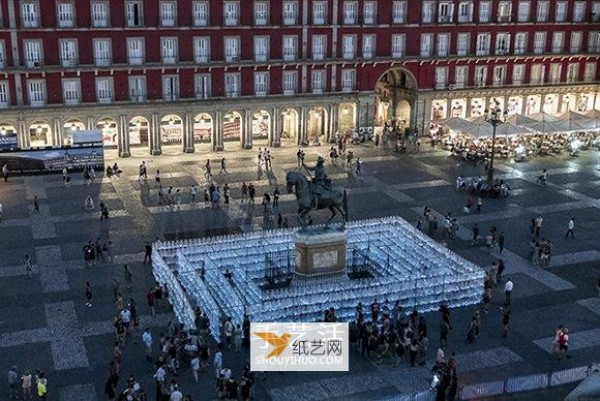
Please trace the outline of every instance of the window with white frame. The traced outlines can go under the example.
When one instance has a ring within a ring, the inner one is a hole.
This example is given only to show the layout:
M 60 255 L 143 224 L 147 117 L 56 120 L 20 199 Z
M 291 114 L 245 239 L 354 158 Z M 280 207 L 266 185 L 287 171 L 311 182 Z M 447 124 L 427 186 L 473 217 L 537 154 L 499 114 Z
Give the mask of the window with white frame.
M 562 66 L 560 63 L 552 63 L 550 66 L 550 83 L 555 84 L 561 83 L 560 82 L 561 78 Z
M 455 68 L 455 82 L 454 84 L 455 88 L 459 89 L 464 88 L 468 85 L 468 71 L 469 67 L 467 66 L 458 66 L 456 67 Z
M 29 2 L 23 2 L 21 5 L 21 12 L 22 26 L 25 28 L 36 28 L 40 26 L 39 21 L 40 17 L 39 12 L 39 4 L 35 1 L 31 1 Z
M 421 34 L 421 36 L 420 53 L 421 57 L 431 57 L 432 53 L 433 35 L 434 34 Z
M 325 71 L 321 70 L 313 70 L 311 74 L 311 89 L 312 93 L 319 94 L 323 93 L 325 89 Z
M 506 66 L 495 66 L 493 70 L 493 86 L 502 86 L 505 84 L 506 74 Z
M 422 23 L 432 23 L 434 18 L 435 10 L 435 3 L 432 1 L 426 1 L 422 3 Z
M 166 75 L 162 77 L 163 100 L 177 100 L 179 97 L 179 77 L 174 75 Z
M 575 1 L 574 5 L 573 14 L 573 22 L 584 22 L 585 18 L 586 1 Z
M 565 1 L 560 1 L 556 3 L 555 8 L 555 21 L 558 22 L 564 22 L 566 21 L 567 13 L 567 2 Z
M 518 22 L 529 22 L 530 17 L 531 3 L 530 1 L 520 1 L 518 4 L 518 13 L 517 18 Z
M 210 60 L 210 37 L 206 36 L 207 37 L 195 37 L 193 41 L 194 45 L 194 61 L 197 63 L 208 63 Z
M 269 72 L 254 72 L 254 90 L 255 96 L 266 96 L 269 91 Z
M 199 99 L 209 99 L 211 96 L 211 79 L 210 74 L 195 74 L 194 79 L 194 89 L 195 97 Z
M 513 67 L 512 81 L 513 85 L 522 85 L 524 81 L 525 73 L 525 65 L 523 64 L 514 64 Z
M 140 65 L 144 63 L 145 57 L 145 44 L 143 38 L 127 38 L 127 45 L 128 65 Z
M 594 82 L 596 79 L 597 62 L 589 62 L 585 64 L 584 73 L 584 80 L 587 82 Z
M 230 62 L 239 61 L 240 55 L 239 37 L 224 37 L 225 57 L 225 61 Z
M 288 61 L 292 61 L 297 59 L 297 36 L 283 36 L 283 60 Z
M 588 35 L 588 52 L 591 53 L 596 53 L 600 52 L 600 32 L 590 32 Z
M 209 18 L 209 5 L 208 1 L 194 1 L 192 6 L 193 18 L 193 22 L 194 26 L 198 27 L 203 26 L 207 26 Z
M 313 2 L 313 15 L 312 20 L 314 25 L 323 25 L 326 23 L 327 17 L 327 2 L 325 1 L 317 1 Z
M 377 17 L 377 3 L 374 1 L 367 1 L 364 3 L 363 10 L 363 21 L 365 25 L 372 25 L 376 23 Z
M 488 56 L 490 53 L 490 39 L 491 35 L 488 33 L 482 33 L 477 35 L 476 54 L 478 56 Z
M 356 1 L 344 1 L 343 6 L 343 21 L 345 25 L 352 25 L 357 24 L 358 4 Z
M 375 45 L 376 35 L 374 34 L 364 34 L 362 37 L 362 57 L 366 59 L 370 59 L 374 57 L 375 55 Z
M 129 92 L 130 100 L 138 102 L 146 100 L 147 92 L 146 81 L 146 77 L 142 75 L 137 75 L 133 76 L 129 76 L 128 80 L 129 88 Z
M 96 94 L 97 102 L 102 103 L 111 103 L 113 100 L 113 82 L 112 78 L 106 77 L 96 77 Z
M 591 20 L 591 22 L 600 22 L 600 2 L 596 1 L 592 3 Z
M 142 1 L 136 1 L 127 1 L 125 5 L 126 9 L 125 8 L 126 16 L 126 27 L 141 27 L 143 24 L 143 5 Z
M 264 26 L 268 25 L 269 19 L 269 1 L 254 1 L 254 24 L 257 26 Z
M 73 67 L 78 65 L 78 45 L 77 40 L 73 39 L 59 39 L 59 46 L 61 65 L 64 67 Z
M 172 27 L 176 26 L 177 16 L 177 10 L 175 1 L 162 1 L 160 4 L 160 18 L 161 26 L 166 27 Z
M 29 106 L 35 107 L 44 106 L 46 103 L 46 87 L 45 80 L 39 80 L 28 80 L 27 84 L 28 92 Z
M 111 53 L 111 39 L 98 38 L 100 39 L 93 39 L 94 63 L 97 66 L 109 66 L 112 60 Z
M 226 1 L 223 3 L 224 11 L 224 22 L 225 26 L 237 26 L 239 23 L 239 16 L 240 6 L 239 2 L 235 1 Z
M 110 18 L 109 5 L 109 1 L 93 1 L 91 4 L 91 10 L 92 26 L 97 28 L 101 28 L 108 27 Z
M 534 64 L 531 66 L 530 79 L 530 84 L 541 84 L 544 82 L 545 78 L 545 65 L 543 64 Z
M 571 33 L 570 46 L 570 53 L 577 54 L 575 53 L 580 53 L 582 48 L 582 36 L 583 38 L 582 32 L 573 32 Z
M 525 54 L 527 51 L 528 46 L 527 45 L 527 39 L 528 41 L 527 33 L 523 32 L 518 32 L 515 36 L 514 54 L 518 55 L 521 54 Z
M 436 89 L 444 89 L 447 87 L 448 83 L 448 67 L 437 67 L 435 70 L 435 85 Z
M 407 2 L 405 1 L 394 1 L 393 3 L 392 16 L 392 20 L 394 24 L 401 24 L 406 22 L 406 18 Z
M 496 37 L 496 55 L 505 55 L 509 53 L 510 45 L 510 34 L 508 33 L 498 33 Z
M 468 55 L 469 54 L 470 46 L 470 33 L 459 33 L 457 36 L 457 55 L 463 57 Z
M 545 0 L 543 1 L 538 1 L 536 18 L 537 22 L 545 22 L 548 20 L 549 8 L 549 1 Z
M 6 56 L 5 45 L 3 40 L 0 40 L 0 68 L 5 68 L 6 66 Z
M 438 34 L 437 37 L 437 56 L 440 57 L 444 57 L 448 56 L 449 51 L 450 39 L 450 35 L 448 34 Z
M 474 83 L 476 87 L 483 87 L 486 85 L 487 79 L 487 66 L 476 66 L 475 69 Z
M 74 105 L 80 103 L 80 84 L 79 79 L 70 78 L 68 79 L 63 79 L 62 82 L 63 99 L 63 103 L 67 105 Z
M 563 52 L 564 42 L 564 32 L 554 32 L 552 38 L 552 52 L 555 53 L 561 53 Z
M 270 40 L 268 36 L 254 36 L 254 53 L 255 61 L 260 62 L 264 62 L 268 61 L 269 57 Z
M 405 34 L 393 34 L 391 40 L 392 44 L 391 55 L 392 53 L 392 58 L 400 58 L 404 57 L 405 51 L 406 38 Z
M 343 57 L 344 59 L 349 60 L 356 58 L 356 42 L 357 40 L 356 35 L 343 35 L 342 37 Z
M 41 40 L 23 40 L 24 46 L 25 59 L 26 67 L 30 68 L 34 68 L 39 67 L 43 65 L 43 59 L 42 44 Z
M 178 41 L 176 37 L 162 37 L 161 40 L 161 55 L 163 64 L 174 64 L 177 62 L 178 52 Z
M 482 23 L 486 23 L 490 22 L 491 10 L 491 4 L 488 0 L 484 2 L 482 1 L 479 6 L 479 22 Z
M 459 5 L 458 22 L 463 23 L 468 23 L 472 22 L 473 18 L 473 3 L 471 2 L 461 2 Z
M 356 71 L 352 69 L 344 69 L 343 71 L 342 69 L 341 84 L 341 88 L 343 92 L 347 92 L 354 91 L 356 86 Z
M 579 63 L 572 63 L 568 65 L 567 69 L 567 73 L 566 82 L 569 83 L 575 83 L 578 81 L 579 77 L 579 67 L 580 69 Z
M 313 35 L 311 41 L 312 39 L 312 60 L 324 60 L 326 56 L 326 47 L 327 35 Z
M 438 21 L 442 23 L 452 23 L 453 21 L 454 9 L 454 4 L 451 2 L 443 2 L 439 4 L 438 17 Z
M 57 3 L 57 23 L 58 27 L 63 28 L 69 28 L 75 26 L 75 7 L 72 1 L 62 1 Z
M 298 3 L 295 1 L 283 1 L 283 25 L 296 25 L 298 18 Z
M 297 75 L 296 71 L 284 71 L 282 77 L 282 89 L 284 95 L 291 95 L 296 93 L 297 89 Z
M 536 32 L 534 36 L 534 53 L 537 54 L 541 54 L 545 52 L 546 44 L 546 32 Z
M 512 11 L 512 5 L 511 1 L 502 1 L 499 3 L 498 10 L 498 22 L 509 22 L 511 21 Z
M 0 107 L 4 108 L 9 106 L 10 102 L 9 91 L 8 81 L 4 80 L 5 81 L 0 81 Z

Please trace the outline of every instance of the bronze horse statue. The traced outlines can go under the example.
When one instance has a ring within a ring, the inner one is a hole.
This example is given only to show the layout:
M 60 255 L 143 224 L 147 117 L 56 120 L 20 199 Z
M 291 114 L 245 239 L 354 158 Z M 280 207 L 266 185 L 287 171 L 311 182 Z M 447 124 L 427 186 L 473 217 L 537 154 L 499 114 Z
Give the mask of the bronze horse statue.
M 332 215 L 326 222 L 326 227 L 339 211 L 344 220 L 344 226 L 348 219 L 347 193 L 344 187 L 337 185 L 332 185 L 328 186 L 322 195 L 318 197 L 317 203 L 315 206 L 314 184 L 303 174 L 297 171 L 289 171 L 286 176 L 286 182 L 288 193 L 295 193 L 298 205 L 298 218 L 302 226 L 306 226 L 308 214 L 311 210 L 319 210 L 327 208 L 331 211 Z

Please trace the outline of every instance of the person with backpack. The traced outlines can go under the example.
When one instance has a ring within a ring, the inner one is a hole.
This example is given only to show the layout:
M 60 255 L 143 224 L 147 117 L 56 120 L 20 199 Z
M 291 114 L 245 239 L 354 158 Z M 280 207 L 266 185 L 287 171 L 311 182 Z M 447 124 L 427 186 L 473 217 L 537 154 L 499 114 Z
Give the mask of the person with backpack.
M 568 354 L 569 340 L 569 329 L 565 327 L 559 335 L 558 339 L 559 353 L 559 359 L 562 359 L 563 357 L 570 358 L 570 355 Z

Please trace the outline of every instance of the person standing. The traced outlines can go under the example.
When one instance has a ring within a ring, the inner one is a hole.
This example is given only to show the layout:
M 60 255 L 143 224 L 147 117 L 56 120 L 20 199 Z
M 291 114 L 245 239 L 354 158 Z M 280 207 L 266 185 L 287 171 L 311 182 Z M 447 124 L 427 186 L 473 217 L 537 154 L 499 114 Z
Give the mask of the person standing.
M 8 373 L 8 375 L 9 395 L 10 399 L 17 398 L 19 397 L 18 390 L 19 379 L 18 378 L 17 368 L 16 366 L 12 366 Z
M 38 396 L 42 401 L 46 401 L 47 397 L 47 380 L 44 373 L 40 372 L 36 377 L 36 382 L 37 380 L 36 387 Z
M 241 192 L 241 198 L 240 203 L 243 203 L 246 198 L 247 200 L 248 194 L 248 187 L 246 183 L 244 182 L 242 183 Z
M 278 187 L 275 187 L 274 191 L 273 192 L 273 207 L 278 207 L 278 203 L 280 194 Z
M 139 178 L 140 182 L 142 180 L 146 181 L 147 179 L 147 171 L 145 161 L 142 161 L 142 163 L 139 168 Z
M 481 197 L 479 195 L 477 198 L 477 204 L 476 213 L 481 213 L 481 208 L 483 204 L 483 201 Z
M 574 238 L 574 222 L 575 218 L 573 217 L 569 220 L 568 225 L 568 229 L 565 236 L 565 239 L 569 239 L 569 234 L 573 240 Z
M 475 223 L 472 230 L 473 235 L 472 236 L 472 245 L 474 246 L 478 246 L 479 244 L 479 239 L 480 229 L 477 223 Z
M 142 336 L 142 342 L 144 343 L 145 349 L 145 354 L 146 358 L 150 363 L 152 360 L 152 353 L 153 339 L 150 330 L 150 328 L 146 328 Z
M 229 205 L 230 201 L 230 188 L 227 183 L 225 183 L 223 188 L 223 192 L 225 203 L 225 205 Z
M 22 397 L 25 400 L 31 400 L 32 398 L 32 380 L 33 378 L 31 373 L 27 370 L 26 369 L 24 373 L 21 377 Z
M 254 186 L 251 182 L 248 187 L 248 193 L 250 201 L 250 202 L 254 204 L 255 191 L 256 191 Z
M 504 259 L 499 259 L 497 268 L 496 279 L 496 283 L 501 283 L 502 276 L 503 272 L 505 269 L 505 264 L 503 260 Z
M 144 246 L 145 250 L 144 263 L 145 265 L 147 261 L 149 265 L 150 263 L 151 265 L 152 253 L 152 245 L 150 241 L 147 241 Z
M 509 277 L 508 277 L 504 288 L 505 296 L 505 305 L 503 306 L 507 307 L 510 306 L 511 300 L 511 296 L 513 289 L 513 283 Z
M 191 185 L 190 189 L 190 193 L 191 203 L 193 204 L 197 203 L 196 202 L 197 189 L 195 185 Z
M 6 163 L 4 163 L 2 169 L 2 174 L 5 182 L 9 181 L 8 180 L 8 177 L 9 171 Z
M 534 222 L 535 228 L 535 237 L 538 238 L 540 237 L 542 225 L 543 225 L 543 219 L 541 215 L 539 215 L 535 218 Z
M 570 358 L 570 355 L 568 354 L 569 342 L 569 329 L 565 327 L 564 327 L 558 338 L 559 354 L 559 358 L 562 359 L 563 357 Z
M 93 294 L 92 296 L 92 294 L 91 285 L 89 281 L 87 282 L 86 283 L 85 295 L 86 297 L 86 306 L 91 308 L 92 304 L 91 302 Z
M 132 287 L 132 274 L 128 268 L 128 264 L 124 264 L 123 270 L 124 278 L 124 282 L 126 286 L 127 289 L 131 289 Z
M 151 316 L 155 316 L 155 309 L 156 301 L 155 292 L 154 288 L 150 288 L 150 289 L 146 296 L 147 300 L 147 304 L 149 308 Z
M 498 237 L 498 241 L 499 252 L 502 253 L 504 248 L 505 240 L 505 236 L 503 232 L 501 232 Z
M 160 172 L 157 168 L 155 175 L 155 181 L 157 186 L 159 186 L 161 182 L 160 173 Z
M 223 173 L 228 174 L 226 167 L 226 159 L 223 157 L 221 160 L 220 164 L 221 166 L 219 174 Z
M 30 256 L 26 254 L 24 258 L 24 265 L 27 276 L 31 279 L 32 277 L 32 262 Z
M 357 158 L 356 163 L 356 175 L 360 175 L 361 173 L 361 166 L 362 162 L 361 162 L 360 158 Z
M 116 399 L 117 395 L 117 391 L 116 389 L 119 381 L 119 377 L 117 372 L 113 372 L 106 382 L 104 391 L 109 401 L 113 401 Z

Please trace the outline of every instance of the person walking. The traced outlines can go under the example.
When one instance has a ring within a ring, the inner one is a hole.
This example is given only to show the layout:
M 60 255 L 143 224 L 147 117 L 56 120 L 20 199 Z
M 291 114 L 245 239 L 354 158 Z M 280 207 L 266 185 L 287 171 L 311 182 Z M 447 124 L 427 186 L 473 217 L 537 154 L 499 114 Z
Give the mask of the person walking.
M 226 160 L 224 157 L 221 159 L 220 166 L 221 166 L 219 174 L 223 173 L 228 174 L 226 167 Z
M 575 218 L 573 216 L 569 221 L 567 227 L 568 229 L 565 236 L 565 240 L 569 238 L 569 235 L 572 237 L 570 238 L 574 240 L 574 222 Z
M 477 198 L 477 202 L 476 213 L 481 213 L 481 208 L 483 204 L 483 201 L 481 197 L 479 195 Z
M 26 254 L 24 258 L 24 265 L 27 276 L 31 279 L 32 277 L 32 262 L 30 256 Z
M 191 203 L 194 204 L 196 203 L 197 189 L 195 185 L 191 185 L 190 189 L 190 193 Z
M 356 163 L 356 172 L 355 170 L 356 175 L 360 175 L 361 173 L 361 165 L 362 163 L 360 159 L 361 158 L 357 158 Z
M 161 170 L 157 169 L 155 175 L 155 182 L 157 186 L 159 186 L 161 182 L 160 171 Z
M 128 268 L 128 264 L 124 264 L 123 269 L 124 278 L 124 282 L 126 286 L 127 289 L 131 289 L 132 287 L 132 274 Z
M 40 400 L 45 401 L 47 398 L 47 383 L 48 383 L 44 373 L 40 372 L 36 377 L 36 388 L 38 396 Z
M 152 262 L 152 245 L 150 241 L 147 241 L 145 244 L 144 249 L 145 251 L 144 262 L 142 263 L 147 264 L 145 263 L 151 264 Z
M 504 306 L 506 307 L 510 306 L 511 300 L 511 296 L 513 289 L 513 283 L 509 277 L 507 277 L 507 281 L 504 288 L 505 296 L 505 302 Z
M 9 399 L 14 399 L 12 398 L 18 399 L 19 395 L 18 392 L 18 388 L 19 380 L 16 366 L 12 366 L 12 367 L 8 372 L 8 377 L 7 375 L 8 380 L 9 390 Z
M 146 328 L 142 336 L 142 341 L 145 347 L 145 354 L 146 358 L 150 363 L 152 360 L 152 353 L 153 339 L 150 330 L 150 328 Z
M 93 295 L 92 294 L 91 285 L 89 281 L 87 282 L 86 283 L 85 293 L 86 299 L 86 305 L 87 307 L 91 307 L 92 305 L 91 301 Z
M 147 304 L 149 308 L 151 316 L 155 316 L 156 296 L 154 288 L 150 288 L 150 289 L 146 296 L 147 300 Z
M 564 327 L 558 338 L 559 355 L 559 359 L 566 358 L 570 358 L 570 355 L 568 354 L 569 342 L 569 329 L 565 327 Z
M 478 246 L 479 244 L 479 239 L 480 229 L 477 223 L 475 223 L 472 229 L 472 245 L 474 246 Z
M 501 232 L 498 237 L 497 241 L 499 249 L 499 252 L 502 253 L 504 248 L 505 240 L 505 236 L 503 232 Z
M 4 163 L 2 169 L 2 174 L 5 182 L 9 181 L 8 180 L 8 177 L 9 171 L 6 163 Z
M 502 328 L 501 337 L 504 339 L 508 338 L 508 334 L 510 317 L 510 308 L 508 307 L 501 307 L 500 310 L 502 314 L 501 320 L 502 324 Z
M 33 212 L 35 213 L 39 213 L 39 199 L 37 195 L 34 195 L 34 197 L 33 204 L 34 208 Z
M 505 264 L 503 260 L 504 259 L 499 259 L 497 267 L 496 278 L 496 284 L 501 283 L 502 275 L 505 269 Z
M 279 190 L 276 186 L 273 192 L 273 207 L 278 207 L 278 203 L 280 195 L 280 191 Z
M 248 197 L 248 187 L 246 183 L 244 182 L 243 181 L 241 188 L 241 196 L 240 203 L 243 203 L 245 199 L 249 198 Z
M 30 400 L 33 398 L 32 395 L 32 382 L 33 378 L 31 373 L 27 370 L 26 369 L 24 373 L 21 377 L 22 396 L 23 400 Z

